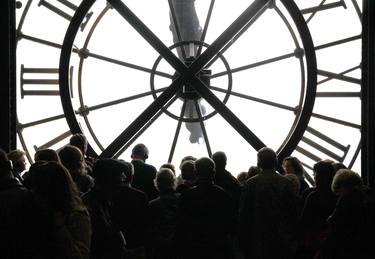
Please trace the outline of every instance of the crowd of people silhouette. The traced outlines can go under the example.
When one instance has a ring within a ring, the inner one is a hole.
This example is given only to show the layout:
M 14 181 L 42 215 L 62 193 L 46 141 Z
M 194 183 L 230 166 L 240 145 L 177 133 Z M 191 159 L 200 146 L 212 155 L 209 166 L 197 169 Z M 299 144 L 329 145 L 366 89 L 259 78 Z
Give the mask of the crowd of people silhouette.
M 178 166 L 180 174 L 172 163 L 164 163 L 158 170 L 146 162 L 149 152 L 146 146 L 140 143 L 133 147 L 130 162 L 113 158 L 97 159 L 86 156 L 87 142 L 83 134 L 74 134 L 67 145 L 58 150 L 44 149 L 36 152 L 33 163 L 26 172 L 25 153 L 19 149 L 7 153 L 0 149 L 0 250 L 1 258 L 33 258 L 152 259 L 202 259 L 283 258 L 287 259 L 302 258 L 375 258 L 370 239 L 374 231 L 374 201 L 372 191 L 364 185 L 359 175 L 342 165 L 329 160 L 318 161 L 313 168 L 314 186 L 310 186 L 304 179 L 305 172 L 301 163 L 296 157 L 288 157 L 280 162 L 275 152 L 269 147 L 260 148 L 257 155 L 257 165 L 251 165 L 248 171 L 241 172 L 236 179 L 226 168 L 227 156 L 221 150 L 208 157 L 197 158 L 188 154 Z M 284 173 L 276 172 L 281 164 Z

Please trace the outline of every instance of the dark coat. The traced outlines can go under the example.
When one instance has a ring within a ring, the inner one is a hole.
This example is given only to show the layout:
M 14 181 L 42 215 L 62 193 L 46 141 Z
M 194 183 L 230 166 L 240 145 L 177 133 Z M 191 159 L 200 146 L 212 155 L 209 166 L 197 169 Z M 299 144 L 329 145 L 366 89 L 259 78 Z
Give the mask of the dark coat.
M 244 253 L 246 258 L 265 259 L 270 258 L 283 258 L 288 259 L 293 258 L 293 254 L 296 248 L 296 243 L 295 239 L 297 219 L 297 206 L 291 188 L 290 181 L 277 173 L 273 170 L 263 170 L 261 173 L 249 179 L 244 186 L 241 196 L 239 218 L 239 244 L 241 249 Z
M 0 257 L 4 259 L 32 259 L 53 258 L 48 241 L 50 238 L 49 234 L 51 233 L 48 223 L 42 216 L 32 193 L 22 186 L 20 182 L 14 178 L 0 179 L 0 253 Z
M 154 166 L 147 164 L 141 160 L 132 160 L 131 163 L 133 164 L 134 168 L 134 175 L 132 183 L 132 186 L 137 189 L 140 190 L 146 194 L 148 198 L 148 202 L 158 197 L 158 192 L 155 187 L 153 181 L 156 175 L 157 170 Z
M 184 258 L 213 258 L 232 258 L 232 253 L 230 245 L 230 239 L 231 235 L 234 231 L 235 221 L 236 223 L 234 207 L 231 201 L 231 197 L 225 190 L 209 181 L 198 180 L 197 186 L 187 191 L 181 196 L 178 216 L 176 238 L 179 249 L 183 254 Z
M 175 246 L 174 241 L 175 234 L 176 230 L 177 219 L 177 215 L 179 204 L 179 194 L 172 191 L 163 193 L 157 198 L 153 200 L 149 203 L 150 211 L 150 231 L 152 252 L 152 258 L 165 259 L 176 258 L 176 251 L 174 251 Z
M 112 217 L 114 222 L 118 225 L 122 232 L 125 238 L 127 243 L 126 247 L 130 249 L 146 246 L 148 241 L 149 221 L 148 222 L 149 213 L 148 202 L 146 194 L 141 191 L 131 187 L 125 186 L 121 186 L 118 190 L 114 195 L 112 199 L 113 204 L 112 211 Z
M 119 259 L 121 258 L 125 248 L 125 242 L 120 229 L 114 222 L 111 215 L 112 205 L 110 199 L 95 187 L 82 197 L 83 202 L 87 207 L 90 213 L 92 229 L 90 259 L 104 259 L 108 258 Z

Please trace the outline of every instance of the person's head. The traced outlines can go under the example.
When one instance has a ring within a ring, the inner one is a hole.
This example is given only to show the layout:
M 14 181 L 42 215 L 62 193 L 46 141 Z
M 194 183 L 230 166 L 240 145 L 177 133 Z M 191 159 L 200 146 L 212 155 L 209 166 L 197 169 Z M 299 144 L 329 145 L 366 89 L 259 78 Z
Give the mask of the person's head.
M 132 150 L 131 157 L 133 159 L 137 159 L 145 161 L 148 157 L 149 153 L 148 149 L 144 144 L 140 143 L 134 146 Z
M 83 155 L 84 156 L 86 154 L 88 145 L 88 142 L 86 138 L 83 134 L 79 133 L 77 133 L 72 135 L 69 141 L 69 144 L 78 148 L 79 148 Z
M 41 162 L 30 168 L 30 174 L 32 175 L 31 182 L 31 187 L 33 191 L 48 207 L 54 211 L 58 211 L 65 214 L 73 207 L 73 202 L 79 200 L 77 188 L 72 179 L 67 169 L 62 165 L 56 162 Z
M 100 159 L 95 162 L 93 166 L 92 176 L 94 177 L 95 181 L 95 187 L 99 189 L 113 191 L 118 187 L 123 185 L 126 181 L 126 175 L 133 175 L 133 167 L 128 165 L 128 163 L 115 159 L 109 158 L 103 158 L 105 159 Z
M 349 193 L 354 190 L 363 188 L 363 182 L 361 178 L 358 174 L 353 171 L 349 169 L 341 169 L 336 172 L 336 173 L 333 179 L 331 188 L 333 192 L 339 195 L 347 193 Z
M 221 151 L 217 151 L 219 152 L 215 152 L 212 156 L 212 159 L 215 163 L 216 169 L 217 171 L 224 170 L 226 166 L 227 162 L 227 158 L 225 153 Z
M 84 167 L 84 159 L 82 153 L 79 148 L 76 147 L 71 145 L 65 145 L 64 147 L 59 150 L 58 154 L 60 158 L 61 162 L 69 171 L 74 179 L 78 176 L 85 174 Z
M 51 149 L 39 149 L 34 155 L 34 160 L 35 162 L 40 161 L 50 161 L 61 162 L 59 156 L 55 150 Z
M 260 173 L 261 170 L 260 169 L 258 166 L 251 166 L 248 171 L 247 173 L 247 177 L 250 178 Z
M 316 185 L 317 188 L 323 190 L 329 190 L 331 187 L 332 181 L 335 173 L 334 168 L 332 162 L 324 160 L 317 162 L 313 167 L 313 172 Z
M 134 167 L 132 163 L 124 161 L 124 160 L 119 159 L 118 161 L 122 163 L 124 165 L 123 169 L 124 177 L 125 175 L 124 183 L 128 185 L 130 185 L 132 183 L 134 174 Z
M 298 176 L 303 176 L 303 168 L 302 164 L 298 158 L 296 157 L 290 156 L 283 159 L 283 161 L 282 166 L 286 174 L 294 174 Z
M 180 163 L 180 170 L 182 165 L 185 161 L 193 161 L 193 162 L 197 160 L 197 158 L 193 156 L 189 155 L 184 157 L 183 157 Z
M 195 180 L 196 179 L 195 166 L 195 162 L 191 160 L 187 160 L 183 162 L 181 166 L 181 176 L 183 180 L 187 181 L 191 181 L 191 182 Z
M 12 171 L 13 167 L 12 165 L 12 161 L 8 159 L 8 157 L 5 151 L 1 149 L 0 150 L 0 178 L 11 178 L 12 176 Z
M 195 168 L 198 179 L 204 179 L 208 180 L 209 179 L 213 179 L 215 175 L 215 164 L 213 160 L 207 157 L 203 157 L 195 161 Z
M 164 193 L 168 192 L 173 191 L 176 189 L 176 178 L 173 172 L 168 168 L 161 168 L 157 173 L 154 180 L 154 184 L 156 188 L 160 193 Z
M 176 173 L 175 170 L 175 166 L 171 163 L 166 163 L 162 165 L 161 165 L 160 169 L 164 168 L 168 168 L 169 169 L 175 174 Z
M 248 172 L 244 171 L 242 172 L 240 172 L 237 176 L 237 180 L 241 183 L 239 184 L 244 184 L 247 180 L 248 178 L 249 180 L 248 176 Z
M 26 161 L 25 152 L 21 150 L 18 149 L 10 151 L 7 155 L 9 160 L 12 161 L 13 167 L 13 172 L 19 174 L 24 171 L 26 170 Z
M 336 172 L 341 169 L 349 169 L 341 162 L 334 162 L 332 163 L 334 170 L 334 172 Z
M 257 158 L 257 164 L 260 169 L 264 170 L 271 169 L 275 169 L 277 166 L 278 161 L 277 156 L 274 150 L 268 147 L 263 147 L 258 151 Z
M 283 176 L 290 181 L 290 184 L 292 192 L 294 195 L 298 196 L 300 192 L 300 182 L 297 176 L 298 175 L 292 174 L 287 174 Z

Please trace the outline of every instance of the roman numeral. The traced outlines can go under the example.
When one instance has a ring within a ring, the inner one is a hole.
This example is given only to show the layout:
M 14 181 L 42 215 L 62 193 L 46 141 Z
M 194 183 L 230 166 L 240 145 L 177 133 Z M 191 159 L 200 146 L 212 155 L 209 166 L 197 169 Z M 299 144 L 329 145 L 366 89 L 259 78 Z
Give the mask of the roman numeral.
M 22 100 L 25 96 L 59 96 L 59 82 L 58 78 L 59 72 L 58 68 L 25 68 L 23 64 L 21 66 L 20 80 L 21 90 L 21 96 Z M 72 78 L 73 68 L 72 66 L 70 69 L 70 78 Z M 72 89 L 70 89 L 71 96 L 72 98 Z
M 71 134 L 70 130 L 66 132 L 65 132 L 50 140 L 44 144 L 38 147 L 39 146 L 34 145 L 35 152 L 36 151 L 43 149 L 49 148 L 58 143 L 66 139 L 71 136 Z
M 72 17 L 73 16 L 69 14 L 58 7 L 50 3 L 50 1 L 43 0 L 39 0 L 38 6 L 42 6 L 48 9 L 61 17 L 67 19 L 65 20 L 71 21 Z M 77 9 L 78 7 L 74 4 L 67 0 L 57 0 L 53 2 L 59 2 L 60 4 L 73 11 L 73 14 Z M 80 25 L 81 31 L 83 31 L 93 13 L 92 11 L 85 16 L 85 21 Z
M 306 131 L 316 138 L 318 140 L 314 140 L 306 136 L 302 136 L 301 142 L 307 145 L 309 150 L 305 148 L 298 146 L 296 147 L 296 151 L 300 153 L 314 161 L 317 162 L 323 159 L 330 158 L 340 162 L 343 162 L 350 148 L 350 145 L 344 145 L 315 129 L 311 127 L 307 127 Z M 323 154 L 327 157 L 322 157 L 318 154 Z M 337 152 L 331 150 L 333 149 L 339 150 Z

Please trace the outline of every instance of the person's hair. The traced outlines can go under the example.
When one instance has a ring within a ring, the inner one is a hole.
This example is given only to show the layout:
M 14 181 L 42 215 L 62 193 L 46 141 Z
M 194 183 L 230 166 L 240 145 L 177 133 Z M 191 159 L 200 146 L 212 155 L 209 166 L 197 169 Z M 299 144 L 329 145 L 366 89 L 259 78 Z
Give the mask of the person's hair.
M 263 147 L 258 151 L 257 158 L 258 167 L 262 169 L 275 169 L 278 163 L 277 155 L 276 154 L 274 150 L 268 147 Z
M 7 155 L 9 160 L 12 161 L 13 169 L 16 171 L 20 171 L 18 172 L 25 170 L 25 167 L 24 162 L 21 162 L 20 159 L 25 156 L 26 153 L 22 150 L 18 149 L 10 151 Z
M 62 165 L 56 162 L 51 161 L 49 162 L 41 162 L 37 165 L 31 168 L 30 172 L 32 176 L 31 181 L 31 186 L 34 193 L 44 201 L 48 207 L 54 211 L 59 211 L 66 214 L 71 210 L 75 202 L 81 203 L 80 202 L 79 196 L 77 188 L 70 175 L 67 169 Z
M 86 153 L 88 145 L 88 142 L 86 138 L 83 134 L 79 133 L 77 133 L 72 135 L 69 141 L 69 144 L 74 146 L 78 148 L 79 148 L 83 155 L 83 157 Z
M 148 157 L 149 153 L 148 149 L 144 144 L 140 143 L 138 144 L 137 144 L 133 147 L 131 155 L 132 158 L 140 158 L 144 160 L 146 160 Z
M 335 173 L 334 168 L 332 162 L 324 160 L 318 162 L 313 166 L 313 170 L 316 186 L 319 189 L 326 190 L 330 190 L 333 178 Z
M 349 169 L 341 162 L 334 162 L 332 163 L 334 170 L 334 172 L 336 172 L 341 169 Z
M 175 166 L 171 163 L 166 163 L 162 165 L 161 165 L 160 169 L 164 168 L 168 168 L 169 169 L 175 174 Z
M 227 159 L 225 152 L 219 151 L 217 152 L 216 152 L 212 155 L 212 159 L 215 163 L 216 169 L 224 169 L 226 167 Z
M 215 164 L 213 160 L 207 157 L 203 157 L 195 161 L 195 165 L 196 173 L 197 177 L 201 179 L 213 179 L 215 175 Z
M 297 176 L 303 176 L 304 169 L 303 168 L 302 164 L 298 158 L 293 156 L 290 156 L 283 159 L 283 162 L 287 162 L 286 161 L 290 162 L 291 166 L 293 167 L 294 171 Z
M 299 179 L 297 175 L 293 174 L 287 174 L 283 176 L 290 181 L 291 185 L 291 189 L 294 195 L 298 196 L 300 192 L 300 187 L 301 187 Z
M 93 166 L 92 176 L 94 177 L 96 186 L 105 187 L 113 187 L 121 185 L 126 182 L 126 177 L 133 174 L 133 166 L 126 162 L 115 159 L 109 158 L 103 158 L 105 159 L 100 159 L 95 162 Z
M 248 171 L 247 173 L 247 177 L 250 178 L 260 173 L 261 171 L 261 169 L 257 166 L 251 166 Z
M 193 181 L 196 179 L 195 166 L 195 162 L 191 160 L 187 160 L 183 162 L 181 166 L 181 176 L 183 180 L 192 181 Z
M 55 150 L 51 149 L 41 149 L 37 151 L 36 152 L 34 155 L 34 161 L 50 161 L 61 162 L 59 156 Z
M 156 174 L 154 181 L 154 184 L 156 188 L 160 193 L 164 193 L 168 191 L 172 191 L 176 189 L 176 178 L 172 170 L 168 168 L 161 168 Z
M 240 172 L 237 176 L 237 180 L 242 184 L 246 182 L 249 177 L 248 178 L 248 173 L 249 172 L 244 171 Z
M 190 155 L 183 157 L 180 163 L 180 170 L 182 165 L 185 161 L 193 161 L 193 162 L 197 160 L 197 158 L 191 155 Z
M 123 165 L 123 173 L 125 177 L 124 182 L 127 183 L 131 183 L 133 179 L 134 171 L 134 167 L 132 163 L 124 161 L 124 160 L 119 159 L 118 161 L 122 163 Z
M 59 150 L 58 154 L 60 158 L 61 162 L 68 170 L 71 173 L 73 180 L 80 176 L 84 175 L 87 173 L 84 169 L 84 160 L 83 155 L 79 148 L 76 147 L 71 145 L 65 145 L 64 147 Z
M 353 171 L 349 169 L 339 169 L 336 173 L 333 179 L 331 189 L 332 187 L 332 191 L 336 193 L 337 192 L 342 189 L 346 190 L 350 190 L 359 189 L 363 187 L 363 182 L 361 178 L 358 174 Z

